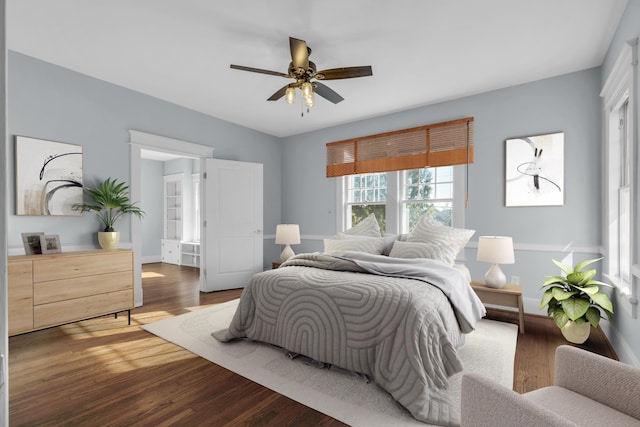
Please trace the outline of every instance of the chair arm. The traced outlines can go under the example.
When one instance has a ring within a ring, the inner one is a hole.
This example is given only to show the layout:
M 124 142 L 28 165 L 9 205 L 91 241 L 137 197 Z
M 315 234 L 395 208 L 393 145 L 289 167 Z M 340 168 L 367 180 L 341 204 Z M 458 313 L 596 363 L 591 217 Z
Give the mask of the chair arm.
M 468 426 L 480 427 L 521 426 L 547 426 L 552 427 L 577 426 L 574 423 L 527 399 L 521 395 L 507 388 L 492 380 L 475 373 L 468 373 L 463 375 L 461 389 L 461 427 Z
M 568 389 L 626 414 L 636 419 L 640 419 L 640 369 L 636 367 L 575 347 L 564 345 L 556 349 L 554 368 L 554 381 L 555 385 Z

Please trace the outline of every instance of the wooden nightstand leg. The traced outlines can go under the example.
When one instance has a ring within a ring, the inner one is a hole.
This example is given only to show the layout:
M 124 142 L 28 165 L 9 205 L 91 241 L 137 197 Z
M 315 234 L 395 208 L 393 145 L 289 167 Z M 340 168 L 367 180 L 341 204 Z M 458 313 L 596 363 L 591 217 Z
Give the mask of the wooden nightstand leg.
M 523 299 L 522 295 L 518 295 L 518 302 L 519 322 L 519 332 L 523 334 L 525 333 L 524 317 L 523 300 Z

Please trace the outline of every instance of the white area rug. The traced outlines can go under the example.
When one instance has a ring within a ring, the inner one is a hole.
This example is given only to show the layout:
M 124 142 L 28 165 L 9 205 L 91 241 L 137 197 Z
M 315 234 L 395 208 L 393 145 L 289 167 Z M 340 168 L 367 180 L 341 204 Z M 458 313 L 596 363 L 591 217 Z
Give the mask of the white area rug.
M 362 378 L 336 368 L 320 369 L 304 362 L 299 358 L 292 360 L 287 358 L 283 350 L 269 345 L 246 341 L 240 341 L 223 344 L 212 337 L 210 332 L 228 327 L 237 306 L 238 299 L 222 304 L 142 326 L 146 330 L 186 349 L 206 359 L 279 393 L 352 426 L 393 426 L 427 425 L 416 420 L 386 392 L 373 383 L 366 383 Z M 512 389 L 514 360 L 518 330 L 516 325 L 482 319 L 477 326 L 476 331 L 466 336 L 466 343 L 459 351 L 465 367 L 465 372 L 478 372 Z M 453 401 L 460 403 L 460 387 L 462 372 L 450 378 L 450 391 Z

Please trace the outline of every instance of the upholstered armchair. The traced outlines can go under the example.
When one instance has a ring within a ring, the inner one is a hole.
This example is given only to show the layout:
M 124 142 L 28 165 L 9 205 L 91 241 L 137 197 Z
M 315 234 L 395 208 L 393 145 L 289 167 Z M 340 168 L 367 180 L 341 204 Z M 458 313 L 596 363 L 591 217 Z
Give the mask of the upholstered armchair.
M 554 366 L 554 385 L 529 392 L 522 395 L 504 387 L 494 381 L 474 373 L 465 374 L 462 379 L 461 416 L 461 426 L 511 426 L 640 426 L 640 369 L 578 348 L 564 345 L 556 350 Z

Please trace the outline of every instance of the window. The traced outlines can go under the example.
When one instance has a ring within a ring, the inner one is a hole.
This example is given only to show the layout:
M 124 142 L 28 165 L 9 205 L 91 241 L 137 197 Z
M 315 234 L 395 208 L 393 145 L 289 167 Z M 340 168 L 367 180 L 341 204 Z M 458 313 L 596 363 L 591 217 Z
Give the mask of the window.
M 631 273 L 631 206 L 632 188 L 631 173 L 633 165 L 630 153 L 632 148 L 629 139 L 628 122 L 629 105 L 628 98 L 624 97 L 622 104 L 614 108 L 609 115 L 609 137 L 607 143 L 608 158 L 607 167 L 608 180 L 607 191 L 608 228 L 607 257 L 607 271 L 610 278 L 624 293 L 630 293 Z
M 425 215 L 443 224 L 452 226 L 453 192 L 453 166 L 444 166 L 442 167 L 416 169 L 402 172 L 403 180 L 403 188 L 401 205 L 403 232 L 407 232 L 415 227 L 419 218 Z
M 345 229 L 357 224 L 372 213 L 374 213 L 380 225 L 382 234 L 386 229 L 387 176 L 387 173 L 373 173 L 369 174 L 353 175 L 343 178 L 346 189 L 346 202 L 343 210 L 345 214 L 346 224 Z
M 344 176 L 338 179 L 338 189 L 339 211 L 338 230 L 344 230 L 350 228 L 372 213 L 374 213 L 379 222 L 382 233 L 409 233 L 422 215 L 427 215 L 437 221 L 450 226 L 463 224 L 464 182 L 465 166 L 442 166 L 399 171 Z
M 601 92 L 604 102 L 606 133 L 605 150 L 606 154 L 605 167 L 605 196 L 604 229 L 606 256 L 604 262 L 605 277 L 614 284 L 620 293 L 626 296 L 631 305 L 632 316 L 636 318 L 637 302 L 637 292 L 635 283 L 638 279 L 638 272 L 636 249 L 637 241 L 632 237 L 637 235 L 637 214 L 635 210 L 637 188 L 635 188 L 636 164 L 636 148 L 635 136 L 637 128 L 635 106 L 634 79 L 636 75 L 637 51 L 637 39 L 627 43 L 611 72 Z
M 618 260 L 618 264 L 617 268 L 621 281 L 628 290 L 631 280 L 631 241 L 630 237 L 631 231 L 631 176 L 632 164 L 630 155 L 631 149 L 630 139 L 628 133 L 628 100 L 618 109 L 619 123 L 618 127 L 619 133 L 618 141 L 614 141 L 619 145 L 619 156 L 618 163 L 620 167 L 618 190 L 618 213 L 619 223 L 617 232 Z

